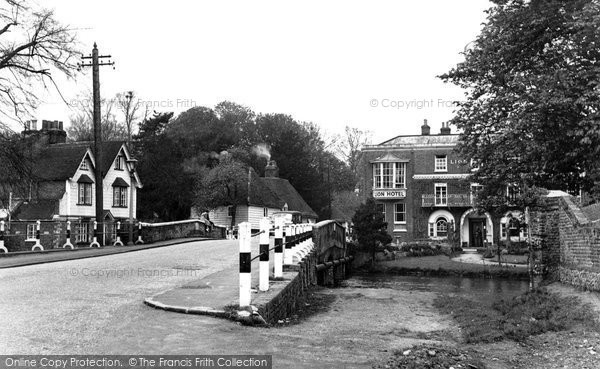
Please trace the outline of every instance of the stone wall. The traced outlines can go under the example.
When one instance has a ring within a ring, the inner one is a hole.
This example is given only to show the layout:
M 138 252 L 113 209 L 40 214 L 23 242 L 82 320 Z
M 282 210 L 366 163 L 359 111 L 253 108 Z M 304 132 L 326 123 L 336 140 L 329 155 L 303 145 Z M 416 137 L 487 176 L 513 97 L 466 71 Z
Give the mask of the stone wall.
M 225 238 L 225 228 L 216 226 L 209 226 L 198 220 L 193 222 L 179 223 L 175 222 L 169 223 L 165 223 L 155 226 L 142 226 L 142 238 L 145 243 L 149 243 L 179 238 L 198 237 L 221 238 Z
M 541 243 L 543 251 L 543 262 L 546 268 L 545 278 L 555 280 L 590 290 L 600 291 L 600 228 L 598 224 L 591 221 L 570 196 L 546 198 L 541 206 L 531 213 L 531 234 L 533 239 Z

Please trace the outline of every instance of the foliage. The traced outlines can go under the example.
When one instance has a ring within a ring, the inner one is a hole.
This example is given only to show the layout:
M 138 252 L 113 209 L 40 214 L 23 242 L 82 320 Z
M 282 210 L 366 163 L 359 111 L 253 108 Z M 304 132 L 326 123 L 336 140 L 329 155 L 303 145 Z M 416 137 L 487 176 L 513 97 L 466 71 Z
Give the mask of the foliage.
M 384 221 L 383 214 L 377 210 L 375 200 L 371 197 L 366 200 L 366 202 L 360 205 L 352 219 L 354 226 L 354 233 L 361 247 L 368 249 L 371 253 L 371 260 L 374 261 L 376 252 L 381 246 L 385 246 L 393 240 L 387 232 L 387 223 Z
M 231 222 L 231 227 L 235 226 L 236 222 L 235 217 L 237 206 L 247 204 L 248 186 L 247 168 L 243 163 L 237 160 L 231 155 L 225 153 L 220 156 L 218 164 L 211 168 L 205 168 L 198 182 L 195 197 L 196 201 L 195 205 L 201 209 L 205 210 L 214 209 L 220 206 L 233 206 L 233 214 Z
M 35 93 L 36 89 L 55 85 L 52 72 L 57 72 L 71 78 L 75 72 L 79 53 L 76 49 L 76 42 L 73 30 L 61 24 L 56 20 L 52 11 L 45 9 L 38 9 L 35 3 L 30 1 L 0 0 L 0 114 L 11 120 L 19 120 L 25 115 L 31 115 L 38 103 L 39 99 Z M 0 128 L 7 129 L 1 122 Z
M 478 37 L 464 52 L 465 60 L 440 78 L 466 89 L 466 101 L 459 102 L 456 116 L 450 121 L 462 131 L 458 148 L 465 157 L 472 158 L 480 169 L 473 173 L 472 181 L 485 185 L 480 197 L 488 202 L 482 205 L 487 209 L 506 202 L 506 184 L 515 184 L 521 189 L 521 195 L 514 202 L 519 206 L 526 205 L 538 187 L 568 190 L 592 190 L 600 175 L 600 163 L 597 159 L 600 153 L 600 81 L 597 76 L 600 72 L 600 34 L 597 27 L 600 22 L 600 2 L 596 0 L 502 0 L 489 10 L 487 22 Z
M 434 299 L 434 306 L 451 315 L 459 324 L 463 330 L 464 338 L 467 343 L 492 342 L 508 339 L 522 341 L 533 335 L 537 335 L 550 331 L 560 331 L 570 329 L 578 325 L 598 325 L 596 318 L 589 305 L 582 303 L 579 299 L 570 297 L 566 298 L 542 289 L 537 289 L 514 298 L 496 301 L 490 306 L 485 303 L 477 303 L 464 297 L 444 295 Z

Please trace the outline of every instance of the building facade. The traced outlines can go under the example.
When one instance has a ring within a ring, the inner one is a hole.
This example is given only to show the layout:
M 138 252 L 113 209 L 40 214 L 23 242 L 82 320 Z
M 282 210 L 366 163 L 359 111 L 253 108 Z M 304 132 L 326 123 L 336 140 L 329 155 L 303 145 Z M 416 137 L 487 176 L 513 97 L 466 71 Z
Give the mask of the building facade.
M 472 168 L 469 160 L 461 157 L 455 150 L 459 135 L 453 134 L 448 126 L 443 126 L 439 134 L 431 134 L 426 119 L 419 135 L 398 136 L 380 144 L 365 146 L 362 151 L 364 158 L 362 196 L 373 196 L 388 225 L 388 231 L 395 243 L 425 239 L 436 240 L 454 237 L 464 247 L 480 247 L 500 240 L 499 228 L 500 220 L 495 221 L 490 214 L 473 208 L 474 197 L 480 186 L 469 181 Z

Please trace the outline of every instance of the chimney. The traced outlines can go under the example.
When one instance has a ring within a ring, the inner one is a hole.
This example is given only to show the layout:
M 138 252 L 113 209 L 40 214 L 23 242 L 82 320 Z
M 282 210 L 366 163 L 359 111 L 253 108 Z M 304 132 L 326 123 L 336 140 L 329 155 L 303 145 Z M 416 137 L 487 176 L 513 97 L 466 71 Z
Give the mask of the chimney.
M 265 178 L 279 178 L 279 169 L 277 165 L 275 160 L 269 160 L 267 165 L 265 169 Z
M 427 124 L 427 119 L 424 119 L 424 124 L 421 126 L 422 132 L 421 134 L 424 135 L 430 135 L 430 128 Z
M 63 121 L 54 121 L 42 120 L 42 127 L 41 131 L 43 135 L 47 136 L 48 144 L 65 143 L 66 141 L 66 133 L 63 128 Z
M 446 123 L 442 122 L 442 127 L 440 131 L 440 135 L 449 135 L 451 134 L 451 130 L 448 123 Z

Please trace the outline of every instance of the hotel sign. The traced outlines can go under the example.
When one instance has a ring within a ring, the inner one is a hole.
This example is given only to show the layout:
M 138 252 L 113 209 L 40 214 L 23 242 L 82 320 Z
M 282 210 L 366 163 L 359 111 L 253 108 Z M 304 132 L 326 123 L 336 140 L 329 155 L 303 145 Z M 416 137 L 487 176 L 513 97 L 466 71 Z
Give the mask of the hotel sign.
M 373 190 L 373 197 L 377 199 L 396 199 L 405 198 L 406 196 L 406 190 L 404 189 L 398 189 L 396 190 Z

